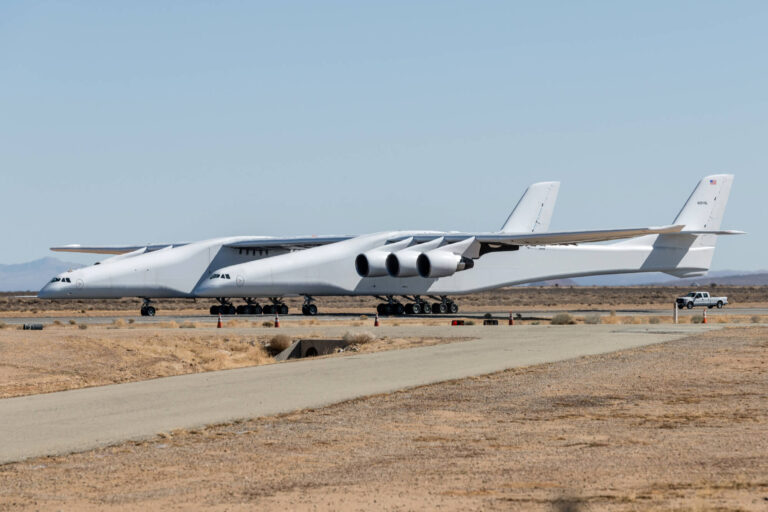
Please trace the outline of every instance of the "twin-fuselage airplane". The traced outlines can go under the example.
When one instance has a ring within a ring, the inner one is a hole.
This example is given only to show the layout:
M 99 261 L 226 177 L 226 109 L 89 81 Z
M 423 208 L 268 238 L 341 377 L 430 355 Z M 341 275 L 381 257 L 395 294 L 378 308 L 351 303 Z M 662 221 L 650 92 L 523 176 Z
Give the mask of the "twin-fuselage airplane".
M 152 299 L 182 297 L 212 297 L 220 303 L 210 308 L 211 314 L 233 314 L 288 313 L 283 296 L 305 296 L 302 312 L 308 316 L 318 313 L 313 297 L 337 295 L 368 295 L 380 297 L 379 314 L 457 313 L 459 307 L 448 296 L 543 280 L 604 274 L 640 272 L 663 272 L 680 277 L 703 275 L 710 267 L 717 235 L 741 233 L 719 230 L 734 176 L 723 174 L 702 178 L 671 226 L 553 233 L 547 232 L 558 193 L 559 182 L 540 182 L 528 188 L 499 232 L 394 231 L 356 236 L 329 236 L 281 238 L 259 236 L 220 238 L 190 243 L 116 247 L 72 245 L 51 248 L 55 251 L 113 254 L 102 262 L 55 276 L 39 293 L 40 298 L 119 298 L 129 296 L 144 298 L 141 315 L 155 315 Z M 232 298 L 244 298 L 245 304 L 234 307 Z M 610 244 L 591 244 L 619 240 Z

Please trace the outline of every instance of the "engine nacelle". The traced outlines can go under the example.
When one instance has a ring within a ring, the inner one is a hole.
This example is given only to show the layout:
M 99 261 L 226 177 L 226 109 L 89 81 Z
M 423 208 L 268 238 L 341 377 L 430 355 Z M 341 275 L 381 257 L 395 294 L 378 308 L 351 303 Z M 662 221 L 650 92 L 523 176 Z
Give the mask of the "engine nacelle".
M 421 277 L 428 278 L 434 278 L 450 276 L 459 271 L 473 268 L 474 264 L 473 260 L 454 253 L 450 251 L 440 249 L 419 254 L 416 263 L 418 273 Z
M 405 250 L 389 254 L 386 259 L 386 268 L 390 276 L 395 277 L 410 277 L 419 275 L 417 267 L 417 259 L 420 253 L 420 252 L 412 250 Z
M 355 267 L 358 274 L 362 277 L 379 277 L 388 275 L 386 264 L 386 259 L 391 253 L 388 251 L 376 250 L 372 250 L 357 256 L 355 260 Z

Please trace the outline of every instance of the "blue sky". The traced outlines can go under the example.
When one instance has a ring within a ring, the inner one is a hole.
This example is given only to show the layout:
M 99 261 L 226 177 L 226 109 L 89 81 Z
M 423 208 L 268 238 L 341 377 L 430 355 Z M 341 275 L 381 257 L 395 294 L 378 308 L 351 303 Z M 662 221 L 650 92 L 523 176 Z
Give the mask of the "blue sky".
M 186 241 L 226 235 L 280 235 L 361 233 L 389 229 L 493 230 L 500 227 L 526 185 L 537 180 L 563 181 L 551 229 L 562 230 L 656 225 L 670 223 L 701 175 L 728 171 L 737 175 L 723 227 L 747 230 L 749 235 L 721 240 L 712 269 L 766 269 L 766 194 L 768 183 L 768 2 L 131 2 L 5 2 L 0 5 L 0 214 L 4 219 L 0 263 L 15 263 L 51 255 L 48 246 L 67 243 L 101 244 Z

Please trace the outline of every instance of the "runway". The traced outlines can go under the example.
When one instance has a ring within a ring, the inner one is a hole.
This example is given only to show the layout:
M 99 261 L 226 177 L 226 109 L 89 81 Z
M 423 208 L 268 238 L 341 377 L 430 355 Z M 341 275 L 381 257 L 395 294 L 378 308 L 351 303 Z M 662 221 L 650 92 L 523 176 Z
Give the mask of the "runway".
M 130 383 L 0 400 L 0 464 L 33 457 L 81 451 L 129 440 L 146 439 L 165 432 L 319 407 L 355 398 L 448 380 L 491 373 L 511 368 L 563 360 L 669 341 L 718 327 L 714 325 L 580 325 L 576 326 L 517 326 L 513 328 L 470 326 L 459 329 L 443 326 L 415 326 L 383 327 L 377 333 L 388 336 L 461 336 L 479 339 L 404 350 L 396 350 L 363 355 L 340 356 L 207 373 L 194 374 Z

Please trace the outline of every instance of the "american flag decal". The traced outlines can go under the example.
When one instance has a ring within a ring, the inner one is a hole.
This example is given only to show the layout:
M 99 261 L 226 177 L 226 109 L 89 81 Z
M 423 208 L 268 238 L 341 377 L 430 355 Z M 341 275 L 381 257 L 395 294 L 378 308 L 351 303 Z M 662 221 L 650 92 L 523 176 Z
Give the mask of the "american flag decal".
M 715 185 L 717 184 L 717 180 L 715 179 L 710 179 L 709 181 L 710 185 Z

